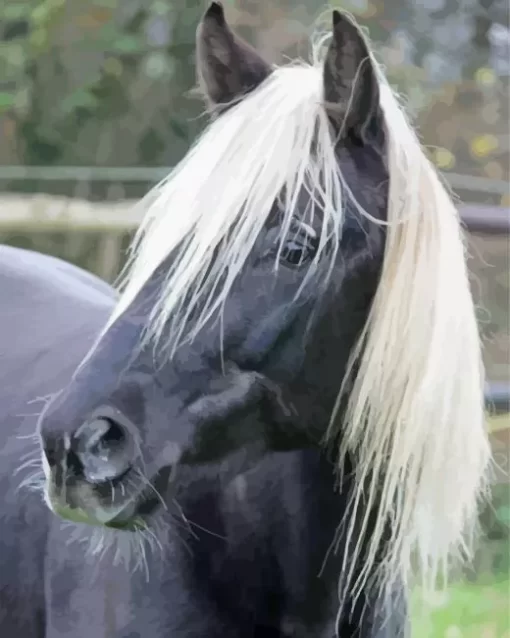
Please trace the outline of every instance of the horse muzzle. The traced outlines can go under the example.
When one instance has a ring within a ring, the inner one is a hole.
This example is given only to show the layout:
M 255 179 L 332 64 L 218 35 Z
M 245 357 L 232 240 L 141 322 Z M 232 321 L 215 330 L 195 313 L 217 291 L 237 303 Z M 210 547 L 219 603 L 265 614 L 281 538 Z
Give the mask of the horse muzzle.
M 165 497 L 181 455 L 180 448 L 175 444 L 168 444 L 152 465 L 152 469 L 146 468 L 142 462 L 135 431 L 119 412 L 110 408 L 95 411 L 89 419 L 70 436 L 66 434 L 59 435 L 42 433 L 43 461 L 46 477 L 46 501 L 52 511 L 67 520 L 120 529 L 137 529 L 145 527 L 145 519 L 160 506 L 165 506 Z

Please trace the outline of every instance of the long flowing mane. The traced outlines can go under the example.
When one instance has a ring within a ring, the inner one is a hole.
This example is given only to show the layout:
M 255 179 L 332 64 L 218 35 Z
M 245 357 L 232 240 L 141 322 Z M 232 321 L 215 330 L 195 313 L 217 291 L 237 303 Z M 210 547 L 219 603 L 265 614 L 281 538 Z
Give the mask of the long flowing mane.
M 477 518 L 478 500 L 484 493 L 490 456 L 485 429 L 483 394 L 484 377 L 474 305 L 470 292 L 461 227 L 453 200 L 424 152 L 404 110 L 375 59 L 379 79 L 381 107 L 385 121 L 390 182 L 387 216 L 387 241 L 381 280 L 365 328 L 351 359 L 357 370 L 349 395 L 347 419 L 331 419 L 327 440 L 341 442 L 338 458 L 340 466 L 346 453 L 354 454 L 357 464 L 352 519 L 362 517 L 362 529 L 344 572 L 353 572 L 355 559 L 361 555 L 361 541 L 368 544 L 357 586 L 361 590 L 377 562 L 378 548 L 390 524 L 391 537 L 383 568 L 384 583 L 410 575 L 412 556 L 417 556 L 424 581 L 433 586 L 452 556 L 469 552 Z M 150 317 L 145 337 L 165 344 L 170 356 L 181 341 L 194 336 L 224 303 L 278 197 L 282 194 L 282 241 L 288 231 L 299 192 L 306 187 L 324 213 L 319 247 L 311 272 L 326 257 L 335 259 L 325 248 L 342 233 L 344 199 L 353 197 L 335 158 L 334 141 L 324 103 L 321 50 L 325 40 L 321 39 L 310 64 L 301 61 L 276 69 L 264 83 L 213 122 L 171 174 L 141 202 L 147 214 L 135 238 L 121 286 L 122 293 L 107 328 L 121 316 L 157 268 L 171 255 L 175 256 L 162 283 L 161 293 Z M 377 510 L 375 530 L 367 525 L 369 505 Z M 360 214 L 371 216 L 359 206 Z

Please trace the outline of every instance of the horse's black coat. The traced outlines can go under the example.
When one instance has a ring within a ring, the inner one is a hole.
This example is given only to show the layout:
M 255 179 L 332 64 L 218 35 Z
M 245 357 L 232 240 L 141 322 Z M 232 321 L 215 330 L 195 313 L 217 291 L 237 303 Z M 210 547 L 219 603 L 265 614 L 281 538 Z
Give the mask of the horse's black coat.
M 278 213 L 267 224 L 224 306 L 221 341 L 213 326 L 206 326 L 192 343 L 178 349 L 173 358 L 155 362 L 151 347 L 136 349 L 167 263 L 163 264 L 122 317 L 109 329 L 75 376 L 71 376 L 114 306 L 114 293 L 95 279 L 51 259 L 5 249 L 0 259 L 0 293 L 2 297 L 2 357 L 0 373 L 0 421 L 6 441 L 2 447 L 1 486 L 7 495 L 0 531 L 7 548 L 6 568 L 0 575 L 0 634 L 47 638 L 103 636 L 111 638 L 216 638 L 298 638 L 302 637 L 333 638 L 338 607 L 337 586 L 345 545 L 340 536 L 337 554 L 327 554 L 352 495 L 348 467 L 338 494 L 333 464 L 320 449 L 350 354 L 367 317 L 377 287 L 384 246 L 384 231 L 348 207 L 338 255 L 326 287 L 320 270 L 302 290 L 299 303 L 293 302 L 306 268 L 296 266 L 296 256 L 314 249 L 305 241 L 289 243 L 277 278 L 274 274 Z M 327 100 L 343 100 L 350 86 L 356 108 L 341 127 L 342 104 L 331 104 L 331 124 L 338 137 L 337 160 L 359 204 L 382 220 L 388 207 L 384 133 L 373 68 L 368 63 L 355 86 L 353 74 L 366 55 L 366 46 L 352 23 L 335 12 L 333 40 L 323 69 Z M 141 570 L 128 577 L 123 566 L 114 565 L 111 551 L 101 562 L 85 561 L 83 548 L 68 542 L 77 529 L 84 540 L 92 534 L 92 527 L 62 523 L 37 497 L 17 494 L 14 472 L 33 441 L 17 438 L 34 432 L 36 417 L 16 416 L 44 406 L 27 406 L 28 400 L 61 390 L 44 411 L 38 430 L 47 468 L 47 485 L 52 506 L 67 516 L 78 508 L 88 521 L 132 527 L 142 514 L 149 528 L 164 521 L 172 533 L 164 543 L 164 557 L 149 555 L 149 583 Z M 208 100 L 223 109 L 233 96 L 241 97 L 269 74 L 272 69 L 229 31 L 220 6 L 213 3 L 199 28 L 198 66 Z M 386 615 L 366 591 L 355 606 L 346 598 L 338 628 L 340 638 L 388 638 L 399 635 L 406 623 L 402 601 L 389 601 Z M 154 496 L 146 498 L 137 448 L 142 449 L 144 476 L 155 483 L 177 468 L 170 488 L 165 478 L 160 488 L 167 512 Z M 309 201 L 304 193 L 294 214 L 297 224 Z
M 303 636 L 332 637 L 337 606 L 336 590 L 339 557 L 331 556 L 321 577 L 317 577 L 338 524 L 342 507 L 333 488 L 333 469 L 317 450 L 269 455 L 253 469 L 232 479 L 232 471 L 194 466 L 181 470 L 177 500 L 191 526 L 192 534 L 175 511 L 169 543 L 163 558 L 157 552 L 148 555 L 150 578 L 148 583 L 142 569 L 130 575 L 122 564 L 113 566 L 111 552 L 98 562 L 84 554 L 91 527 L 67 525 L 48 511 L 39 494 L 17 488 L 31 468 L 16 474 L 22 455 L 34 448 L 34 443 L 25 437 L 33 433 L 42 405 L 28 401 L 55 391 L 67 382 L 114 304 L 114 292 L 96 278 L 53 258 L 2 246 L 0 253 L 0 287 L 9 309 L 2 313 L 2 340 L 0 378 L 0 488 L 4 496 L 0 512 L 0 636 L 30 638 L 89 638 L 93 636 L 113 638 L 226 638 Z M 386 627 L 378 633 L 370 627 L 372 613 L 364 611 L 364 626 L 360 626 L 360 613 L 353 616 L 351 628 L 343 626 L 340 637 L 387 638 L 399 635 L 403 620 L 401 608 L 397 604 Z M 85 544 L 70 540 L 78 531 Z

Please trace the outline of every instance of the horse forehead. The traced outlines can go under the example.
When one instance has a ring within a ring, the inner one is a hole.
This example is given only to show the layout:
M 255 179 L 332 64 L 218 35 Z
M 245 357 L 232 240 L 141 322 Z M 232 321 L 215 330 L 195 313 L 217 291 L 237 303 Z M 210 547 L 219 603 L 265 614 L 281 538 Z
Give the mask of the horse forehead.
M 336 160 L 343 183 L 353 195 L 368 187 L 378 186 L 389 178 L 385 160 L 376 146 L 367 145 L 359 147 L 337 143 L 335 150 Z M 298 204 L 305 204 L 309 201 L 318 182 L 323 189 L 324 185 L 324 178 L 317 159 L 312 151 L 310 162 L 311 173 L 306 173 L 298 197 Z M 316 174 L 312 177 L 313 172 L 318 173 L 318 180 Z
M 351 226 L 360 216 L 358 205 L 377 217 L 384 216 L 387 205 L 387 191 L 388 175 L 382 162 L 378 162 L 373 152 L 361 150 L 355 157 L 345 150 L 340 153 L 338 158 L 339 168 L 346 188 L 343 189 L 342 206 L 345 212 L 345 221 Z M 325 203 L 321 198 L 321 190 L 317 188 L 317 183 L 313 184 L 310 176 L 306 176 L 295 201 L 295 216 L 304 221 L 312 224 L 318 229 L 324 218 Z M 323 181 L 319 180 L 321 187 L 323 187 Z

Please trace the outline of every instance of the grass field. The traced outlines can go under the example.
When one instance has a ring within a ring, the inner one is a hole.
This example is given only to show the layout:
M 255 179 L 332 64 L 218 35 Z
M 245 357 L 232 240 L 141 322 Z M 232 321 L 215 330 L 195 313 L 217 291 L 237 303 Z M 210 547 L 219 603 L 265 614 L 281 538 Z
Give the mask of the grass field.
M 412 638 L 510 638 L 510 580 L 503 580 L 499 582 L 485 583 L 460 583 L 453 585 L 444 593 L 438 594 L 432 599 L 426 600 L 417 592 L 414 598 L 413 605 Z

